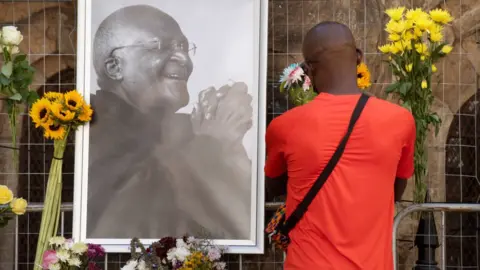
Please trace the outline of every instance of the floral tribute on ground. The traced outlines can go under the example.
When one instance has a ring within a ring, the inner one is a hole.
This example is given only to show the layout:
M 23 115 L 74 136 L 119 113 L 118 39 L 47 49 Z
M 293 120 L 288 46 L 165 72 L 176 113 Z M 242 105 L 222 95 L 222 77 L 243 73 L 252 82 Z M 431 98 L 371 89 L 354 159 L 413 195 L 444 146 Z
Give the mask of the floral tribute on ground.
M 8 187 L 4 185 L 0 185 L 0 228 L 5 227 L 12 218 L 16 215 L 23 215 L 26 211 L 27 205 L 27 201 L 22 198 L 15 198 L 12 191 Z
M 86 270 L 101 270 L 96 263 L 97 260 L 105 256 L 105 251 L 101 246 L 93 244 L 87 244 L 80 242 L 75 243 L 72 239 L 66 239 L 63 237 L 58 236 L 56 237 L 52 237 L 49 241 L 49 249 L 44 252 L 42 258 L 44 258 L 40 269 L 53 270 L 69 270 L 73 269 Z
M 386 94 L 392 94 L 398 98 L 402 106 L 411 111 L 415 119 L 416 127 L 414 178 L 415 186 L 415 202 L 421 203 L 425 199 L 428 155 L 426 149 L 426 142 L 430 128 L 434 128 L 437 133 L 441 123 L 440 117 L 431 109 L 434 99 L 432 88 L 432 74 L 437 71 L 436 62 L 447 55 L 453 50 L 452 46 L 444 42 L 444 27 L 454 19 L 447 10 L 435 9 L 427 12 L 419 8 L 406 10 L 405 6 L 386 10 L 386 14 L 391 18 L 384 29 L 388 34 L 389 43 L 379 47 L 380 52 L 389 56 L 389 64 L 396 79 L 386 90 Z
M 287 93 L 291 101 L 296 105 L 303 105 L 314 99 L 317 94 L 314 90 L 312 84 L 311 79 L 307 75 L 303 64 L 294 63 L 284 69 L 283 73 L 280 79 L 280 93 Z M 371 86 L 369 69 L 365 63 L 360 63 L 357 67 L 357 84 L 360 89 L 365 89 Z
M 192 237 L 185 236 L 185 237 L 178 239 L 171 237 L 164 237 L 159 241 L 154 243 L 146 249 L 143 245 L 137 238 L 132 239 L 131 244 L 131 258 L 121 270 L 221 270 L 226 269 L 226 263 L 221 260 L 223 254 L 226 248 L 214 245 L 211 241 L 196 239 Z
M 64 94 L 56 92 L 48 92 L 40 99 L 33 104 L 29 114 L 36 128 L 40 128 L 43 132 L 45 138 L 54 140 L 54 151 L 50 169 L 41 222 L 40 231 L 37 247 L 35 261 L 35 270 L 41 269 L 43 255 L 49 246 L 48 239 L 54 237 L 57 233 L 59 223 L 61 199 L 62 181 L 62 173 L 63 157 L 67 141 L 68 135 L 79 127 L 89 122 L 94 111 L 89 106 L 78 91 L 74 90 Z

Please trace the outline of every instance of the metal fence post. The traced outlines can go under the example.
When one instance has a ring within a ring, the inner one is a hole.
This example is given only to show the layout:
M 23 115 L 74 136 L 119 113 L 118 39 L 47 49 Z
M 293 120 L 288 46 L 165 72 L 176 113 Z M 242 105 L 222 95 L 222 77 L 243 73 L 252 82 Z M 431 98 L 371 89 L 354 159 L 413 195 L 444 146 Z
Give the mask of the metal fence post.
M 436 250 L 439 246 L 438 236 L 435 221 L 434 214 L 431 212 L 423 212 L 421 216 L 418 227 L 414 242 L 418 249 L 418 258 L 415 264 L 414 270 L 438 270 L 437 263 L 435 259 Z

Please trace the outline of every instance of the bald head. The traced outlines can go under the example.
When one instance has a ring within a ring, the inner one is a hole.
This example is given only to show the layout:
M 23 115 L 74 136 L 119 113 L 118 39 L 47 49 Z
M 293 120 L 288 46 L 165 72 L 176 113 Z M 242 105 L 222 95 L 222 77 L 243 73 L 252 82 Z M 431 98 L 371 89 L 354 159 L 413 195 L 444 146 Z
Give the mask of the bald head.
M 113 50 L 125 46 L 149 41 L 156 38 L 163 38 L 170 39 L 177 35 L 183 35 L 178 23 L 171 16 L 164 12 L 151 6 L 143 5 L 135 5 L 119 9 L 102 21 L 95 35 L 93 50 L 94 65 L 96 72 L 100 75 L 103 73 L 106 59 L 109 58 Z
M 308 31 L 305 37 L 303 45 L 303 52 L 305 59 L 314 61 L 317 56 L 323 52 L 345 51 L 344 52 L 356 53 L 356 49 L 355 40 L 351 31 L 346 25 L 335 22 L 323 22 L 318 24 Z
M 337 91 L 345 93 L 359 90 L 356 86 L 356 67 L 359 63 L 362 57 L 361 51 L 357 50 L 352 32 L 346 25 L 335 22 L 322 22 L 310 29 L 306 34 L 303 45 L 303 55 L 309 69 L 307 73 L 312 80 L 317 92 L 332 92 Z

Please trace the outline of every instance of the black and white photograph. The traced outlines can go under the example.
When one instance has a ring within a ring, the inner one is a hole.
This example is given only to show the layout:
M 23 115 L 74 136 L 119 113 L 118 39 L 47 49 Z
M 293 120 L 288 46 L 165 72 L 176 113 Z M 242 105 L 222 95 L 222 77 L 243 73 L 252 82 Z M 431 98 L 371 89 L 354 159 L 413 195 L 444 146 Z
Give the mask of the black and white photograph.
M 265 1 L 247 0 L 213 0 L 209 1 L 181 0 L 160 1 L 150 0 L 124 0 L 120 1 L 87 1 L 83 14 L 85 41 L 83 68 L 83 93 L 94 111 L 92 122 L 77 133 L 77 166 L 82 172 L 75 183 L 83 191 L 76 198 L 75 218 L 81 219 L 81 225 L 73 229 L 80 237 L 116 250 L 128 251 L 128 239 L 135 237 L 154 241 L 166 236 L 180 236 L 186 234 L 205 237 L 229 246 L 258 248 L 264 222 L 258 212 L 263 212 L 263 145 L 265 109 L 261 102 L 265 93 L 265 85 L 261 76 L 264 71 L 266 50 L 264 29 Z

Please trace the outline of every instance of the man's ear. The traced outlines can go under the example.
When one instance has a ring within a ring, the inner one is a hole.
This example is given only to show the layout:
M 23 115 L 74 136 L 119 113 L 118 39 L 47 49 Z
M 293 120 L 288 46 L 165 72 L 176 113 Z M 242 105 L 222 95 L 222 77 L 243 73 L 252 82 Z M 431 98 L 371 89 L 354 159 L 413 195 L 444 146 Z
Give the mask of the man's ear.
M 105 62 L 105 73 L 110 79 L 115 80 L 121 80 L 123 77 L 121 63 L 120 64 L 121 60 L 116 57 L 109 57 Z
M 357 55 L 357 65 L 359 65 L 363 60 L 363 52 L 359 49 L 358 48 L 356 49 Z

